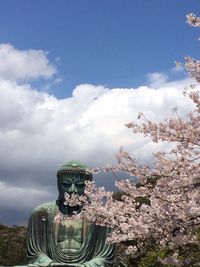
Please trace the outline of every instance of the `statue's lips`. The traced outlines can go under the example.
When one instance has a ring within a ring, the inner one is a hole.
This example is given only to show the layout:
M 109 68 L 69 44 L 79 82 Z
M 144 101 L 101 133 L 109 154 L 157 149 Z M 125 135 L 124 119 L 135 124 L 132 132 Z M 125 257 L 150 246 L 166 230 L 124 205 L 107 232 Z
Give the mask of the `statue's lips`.
M 69 192 L 71 193 L 67 193 L 70 197 L 74 194 L 75 195 L 80 196 L 78 193 L 74 192 Z M 64 197 L 64 196 L 66 192 L 63 194 L 63 199 Z
M 66 201 L 65 200 L 65 195 L 63 193 L 62 198 L 62 200 Z M 74 193 L 68 193 L 69 197 L 71 198 L 73 194 Z

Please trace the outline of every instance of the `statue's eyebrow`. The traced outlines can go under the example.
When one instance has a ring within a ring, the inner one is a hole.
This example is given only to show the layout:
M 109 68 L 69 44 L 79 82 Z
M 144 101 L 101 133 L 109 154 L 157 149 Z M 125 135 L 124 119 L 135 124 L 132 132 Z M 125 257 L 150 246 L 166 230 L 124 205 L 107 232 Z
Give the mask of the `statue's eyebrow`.
M 74 177 L 73 180 L 74 182 L 81 181 L 81 179 L 79 175 L 78 177 Z
M 71 182 L 72 181 L 72 177 L 63 177 L 63 178 L 62 182 L 66 182 L 65 183 L 69 181 Z

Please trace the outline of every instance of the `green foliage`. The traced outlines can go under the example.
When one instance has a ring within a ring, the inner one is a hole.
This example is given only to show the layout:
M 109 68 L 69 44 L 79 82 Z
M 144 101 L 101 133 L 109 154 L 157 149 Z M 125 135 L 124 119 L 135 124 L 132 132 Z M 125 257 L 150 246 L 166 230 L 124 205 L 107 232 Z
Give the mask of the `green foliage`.
M 157 175 L 158 176 L 153 175 L 155 176 L 151 176 L 147 178 L 147 183 L 150 184 L 151 184 L 154 188 L 157 182 L 161 177 Z
M 143 197 L 139 196 L 134 199 L 137 203 L 137 208 L 138 208 L 143 204 L 150 205 L 150 200 L 147 196 Z
M 148 197 L 147 196 L 143 197 L 139 196 L 134 199 L 138 204 L 138 207 L 142 205 L 143 204 L 150 205 L 150 201 Z M 113 199 L 118 200 L 116 201 L 120 201 L 122 200 L 122 196 L 125 195 L 125 192 L 121 191 L 115 191 L 117 192 L 113 192 Z
M 151 176 L 147 177 L 145 185 L 150 185 L 154 188 L 157 182 L 161 177 L 161 176 L 156 175 L 158 176 L 153 175 L 155 176 Z M 137 189 L 138 188 L 142 186 L 144 186 L 144 184 L 138 183 L 136 185 Z
M 121 197 L 126 193 L 122 191 L 115 191 L 117 192 L 113 192 L 113 199 L 118 200 L 116 201 L 121 201 L 122 200 Z
M 159 258 L 161 258 L 161 259 L 166 257 L 167 255 L 167 250 L 155 249 L 157 250 L 152 250 L 147 252 L 146 255 L 144 255 L 141 259 L 139 265 L 138 263 L 138 267 L 156 267 L 167 266 L 160 263 Z
M 196 232 L 197 239 L 200 241 L 200 230 L 199 228 Z
M 27 228 L 23 226 L 15 226 L 10 227 L 0 224 L 0 265 L 6 266 L 21 265 L 25 264 L 26 262 L 26 236 Z
M 117 258 L 114 267 L 120 267 L 119 262 L 121 261 L 126 264 L 127 267 L 177 267 L 174 265 L 169 265 L 161 263 L 160 259 L 170 258 L 175 252 L 178 254 L 178 258 L 183 262 L 183 267 L 195 267 L 200 266 L 200 244 L 191 243 L 177 248 L 173 250 L 168 247 L 164 248 L 160 248 L 157 244 L 154 238 L 150 237 L 149 239 L 144 242 L 143 248 L 139 251 L 137 255 L 132 256 L 127 256 L 125 253 L 125 249 L 130 245 L 137 245 L 137 240 L 131 241 L 130 240 L 117 245 L 116 258 Z M 195 234 L 200 238 L 200 228 Z M 190 262 L 186 261 L 190 258 Z
M 187 244 L 183 247 L 179 247 L 179 256 L 183 259 L 187 259 L 187 258 L 191 259 L 190 267 L 191 266 L 200 266 L 198 265 L 200 262 L 200 245 L 196 244 Z

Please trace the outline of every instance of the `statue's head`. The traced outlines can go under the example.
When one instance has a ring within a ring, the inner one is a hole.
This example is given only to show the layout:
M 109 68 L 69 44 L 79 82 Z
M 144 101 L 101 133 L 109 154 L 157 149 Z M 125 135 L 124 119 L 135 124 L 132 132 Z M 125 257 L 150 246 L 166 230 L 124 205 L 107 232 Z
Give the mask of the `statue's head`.
M 59 193 L 59 197 L 58 200 L 64 201 L 64 194 L 67 193 L 70 195 L 74 193 L 79 195 L 83 195 L 84 193 L 85 185 L 85 181 L 88 180 L 92 181 L 92 174 L 87 170 L 87 166 L 79 161 L 74 161 L 74 160 L 68 162 L 60 167 L 57 172 L 57 181 Z

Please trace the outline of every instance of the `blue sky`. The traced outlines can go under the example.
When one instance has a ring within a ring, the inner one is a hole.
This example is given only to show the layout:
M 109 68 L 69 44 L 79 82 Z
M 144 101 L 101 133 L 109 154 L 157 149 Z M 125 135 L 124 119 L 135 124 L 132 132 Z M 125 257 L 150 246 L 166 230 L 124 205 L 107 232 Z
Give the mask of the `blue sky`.
M 125 123 L 137 120 L 138 113 L 142 112 L 151 120 L 157 122 L 173 115 L 172 108 L 176 106 L 180 115 L 185 118 L 187 113 L 194 107 L 182 94 L 184 88 L 194 82 L 185 72 L 183 68 L 175 68 L 174 61 L 183 61 L 186 54 L 199 59 L 199 29 L 189 27 L 186 23 L 186 14 L 193 12 L 200 16 L 200 2 L 196 0 L 97 0 L 40 0 L 0 0 L 0 223 L 11 224 L 27 224 L 28 218 L 32 209 L 40 204 L 57 198 L 56 181 L 56 170 L 68 160 L 79 160 L 91 167 L 99 167 L 116 163 L 115 155 L 121 145 L 140 163 L 145 163 L 152 167 L 152 153 L 168 149 L 166 144 L 153 144 L 151 140 L 140 135 L 134 135 L 125 127 Z M 95 176 L 96 183 L 114 191 L 113 179 L 108 174 Z M 119 179 L 125 176 L 118 174 Z
M 40 49 L 48 51 L 50 60 L 57 63 L 58 75 L 63 79 L 62 83 L 52 86 L 49 92 L 61 98 L 68 96 L 77 84 L 89 83 L 106 85 L 110 88 L 117 87 L 134 87 L 146 82 L 145 77 L 146 73 L 159 72 L 168 73 L 173 66 L 175 60 L 183 61 L 184 56 L 189 54 L 195 57 L 199 54 L 198 31 L 189 27 L 185 22 L 185 17 L 188 12 L 198 12 L 200 8 L 199 0 L 169 0 L 165 1 L 155 0 L 74 0 L 61 0 L 57 1 L 47 0 L 40 1 L 36 0 L 32 1 L 20 0 L 16 1 L 8 0 L 0 0 L 0 43 L 9 43 L 22 50 L 33 49 Z M 40 81 L 40 88 L 44 88 L 45 81 Z M 171 79 L 175 78 L 171 74 Z

